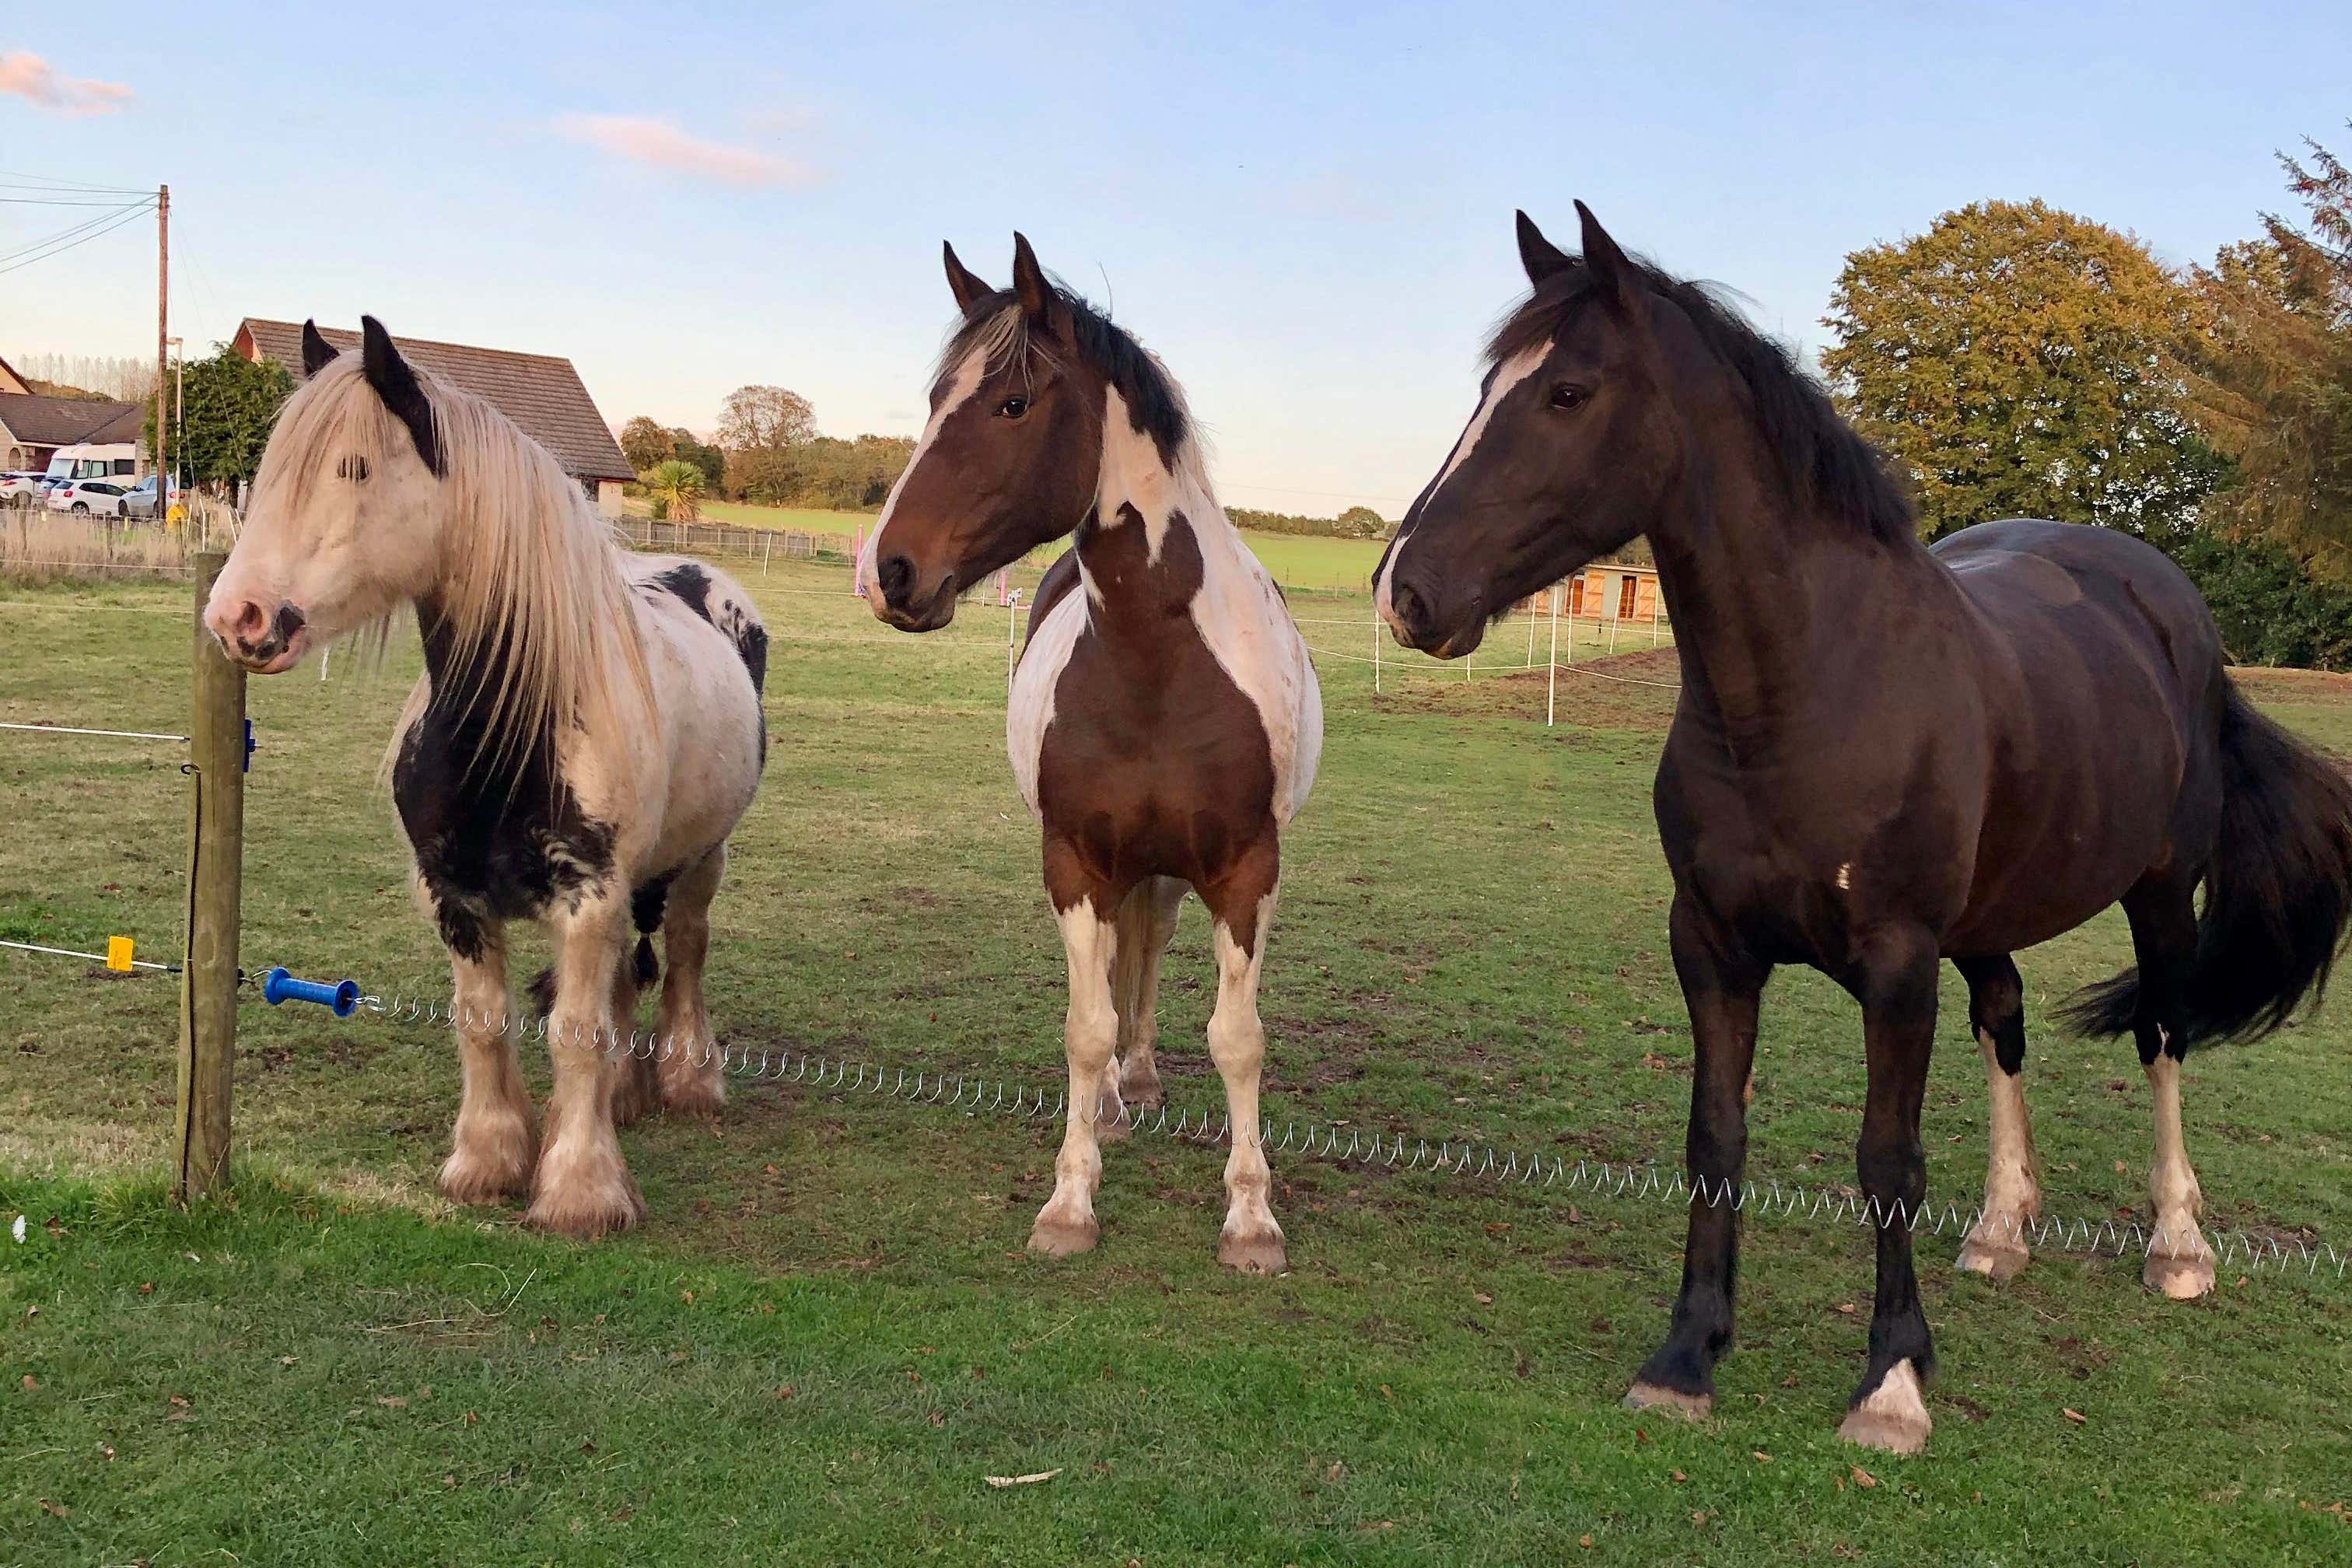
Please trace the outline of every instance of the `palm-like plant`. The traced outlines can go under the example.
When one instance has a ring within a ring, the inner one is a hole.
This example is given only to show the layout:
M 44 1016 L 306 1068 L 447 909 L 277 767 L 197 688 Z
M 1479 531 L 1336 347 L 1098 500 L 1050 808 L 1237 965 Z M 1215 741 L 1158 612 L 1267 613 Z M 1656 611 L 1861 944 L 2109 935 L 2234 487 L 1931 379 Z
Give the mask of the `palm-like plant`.
M 704 489 L 704 475 L 698 467 L 684 460 L 673 459 L 659 463 L 642 476 L 641 482 L 659 508 L 659 515 L 670 521 L 692 521 L 698 515 L 698 505 Z

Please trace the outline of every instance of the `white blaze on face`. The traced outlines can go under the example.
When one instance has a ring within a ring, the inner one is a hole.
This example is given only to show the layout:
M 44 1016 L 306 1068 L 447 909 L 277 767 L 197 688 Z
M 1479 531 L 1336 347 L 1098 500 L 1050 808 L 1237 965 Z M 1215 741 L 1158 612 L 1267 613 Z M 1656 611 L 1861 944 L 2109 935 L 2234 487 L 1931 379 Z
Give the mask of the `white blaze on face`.
M 984 346 L 975 346 L 955 370 L 939 406 L 931 416 L 905 469 L 893 487 L 860 554 L 855 580 L 856 591 L 879 611 L 881 604 L 877 584 L 880 539 L 893 516 L 901 493 L 932 446 L 946 421 L 974 395 L 986 374 L 987 352 Z
M 1548 338 L 1521 351 L 1497 367 L 1483 401 L 1458 439 L 1440 474 L 1422 498 L 1421 506 L 1424 510 L 1479 443 L 1501 402 L 1540 366 L 1551 352 L 1552 342 Z M 1376 584 L 1376 607 L 1382 620 L 1394 628 L 1397 625 L 1392 608 L 1391 587 L 1396 564 L 1410 533 L 1401 533 L 1388 556 Z

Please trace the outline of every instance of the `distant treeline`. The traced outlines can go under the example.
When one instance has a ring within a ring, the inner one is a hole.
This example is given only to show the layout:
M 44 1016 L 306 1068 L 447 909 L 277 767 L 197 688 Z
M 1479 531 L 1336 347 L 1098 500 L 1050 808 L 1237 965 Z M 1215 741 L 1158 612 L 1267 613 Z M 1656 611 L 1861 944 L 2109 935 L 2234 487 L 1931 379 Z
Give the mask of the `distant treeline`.
M 1227 507 L 1227 516 L 1237 528 L 1270 533 L 1371 540 L 1385 539 L 1392 531 L 1392 526 L 1370 508 L 1359 506 L 1348 509 L 1332 519 Z

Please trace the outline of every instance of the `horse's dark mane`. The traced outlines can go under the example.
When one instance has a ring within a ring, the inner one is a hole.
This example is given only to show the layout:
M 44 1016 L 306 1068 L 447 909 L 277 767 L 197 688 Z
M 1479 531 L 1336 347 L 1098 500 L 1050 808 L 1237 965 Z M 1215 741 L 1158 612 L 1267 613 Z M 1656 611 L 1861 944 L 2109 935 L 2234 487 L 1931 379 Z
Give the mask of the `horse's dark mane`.
M 1674 278 L 1653 265 L 1629 257 L 1637 284 L 1664 297 L 1685 314 L 1705 344 L 1726 363 L 1748 392 L 1759 428 L 1791 488 L 1826 511 L 1885 540 L 1916 540 L 1915 514 L 1910 500 L 1878 452 L 1842 418 L 1821 384 L 1798 366 L 1787 347 L 1760 334 L 1735 308 L 1706 285 Z M 1589 269 L 1579 260 L 1548 279 L 1496 326 L 1485 350 L 1492 366 L 1556 335 L 1593 292 Z
M 1078 293 L 1055 279 L 1055 292 L 1070 315 L 1076 354 L 1120 393 L 1135 427 L 1153 439 L 1164 463 L 1172 468 L 1178 452 L 1192 433 L 1192 420 L 1181 391 L 1162 366 L 1135 338 Z M 992 367 L 1013 360 L 1025 364 L 1033 353 L 1050 356 L 1052 349 L 1035 342 L 1013 290 L 999 289 L 974 301 L 943 349 L 935 374 L 935 386 L 953 373 L 973 349 L 986 347 Z

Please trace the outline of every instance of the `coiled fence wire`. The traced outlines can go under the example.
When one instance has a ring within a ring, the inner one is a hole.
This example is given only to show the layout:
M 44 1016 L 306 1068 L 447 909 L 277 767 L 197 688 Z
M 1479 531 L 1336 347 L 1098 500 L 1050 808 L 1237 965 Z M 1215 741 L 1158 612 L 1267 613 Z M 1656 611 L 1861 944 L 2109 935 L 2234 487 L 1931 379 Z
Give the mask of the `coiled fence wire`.
M 1759 1178 L 1715 1184 L 1656 1163 L 1547 1155 L 1467 1139 L 1431 1140 L 1326 1121 L 1277 1120 L 1261 1119 L 1258 1140 L 1265 1152 L 1485 1182 L 1571 1196 L 1688 1208 L 1704 1204 L 1768 1219 L 1840 1222 L 1874 1230 L 1892 1220 L 1916 1235 L 1969 1237 L 2084 1257 L 2175 1256 L 2165 1228 L 2126 1218 L 2073 1218 L 1996 1215 L 1961 1201 L 1886 1206 L 1852 1188 Z M 783 1047 L 677 1038 L 635 1027 L 625 1036 L 596 1029 L 588 1047 L 609 1058 L 661 1062 L 686 1051 L 698 1067 L 715 1060 L 721 1073 L 746 1082 L 788 1083 L 824 1092 L 1051 1123 L 1066 1110 L 1066 1094 L 999 1079 L 874 1063 Z M 2352 1256 L 2328 1241 L 2224 1231 L 2208 1238 L 2219 1271 L 2295 1273 L 2343 1282 L 2352 1268 Z M 359 1009 L 381 1021 L 461 1029 L 471 1036 L 542 1044 L 563 1031 L 548 1016 L 503 1012 L 494 1020 L 438 1000 L 368 994 L 360 997 Z M 1233 1129 L 1228 1115 L 1162 1106 L 1141 1110 L 1123 1107 L 1120 1120 L 1129 1133 L 1205 1146 L 1230 1142 Z

